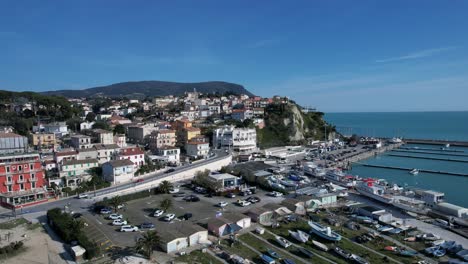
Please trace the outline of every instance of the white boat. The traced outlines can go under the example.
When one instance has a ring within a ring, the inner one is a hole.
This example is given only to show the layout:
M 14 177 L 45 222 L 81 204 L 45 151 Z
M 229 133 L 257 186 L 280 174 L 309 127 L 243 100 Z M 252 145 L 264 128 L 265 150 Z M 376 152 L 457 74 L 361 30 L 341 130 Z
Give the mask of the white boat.
M 317 241 L 313 240 L 312 239 L 312 244 L 321 250 L 326 251 L 328 251 L 328 247 L 325 245 Z
M 375 180 L 371 179 L 368 179 L 358 183 L 355 187 L 356 190 L 361 194 L 368 197 L 384 203 L 389 204 L 393 202 L 393 197 L 389 195 L 385 194 L 386 187 L 378 185 L 375 184 Z
M 361 264 L 367 264 L 370 262 L 368 262 L 363 258 L 357 255 L 353 254 L 351 254 L 350 259 L 356 263 Z
M 310 236 L 306 233 L 300 230 L 297 230 L 296 232 L 289 230 L 288 231 L 291 236 L 292 237 L 298 241 L 302 243 L 306 243 L 309 239 Z
M 308 223 L 311 228 L 311 233 L 313 233 L 317 235 L 322 238 L 332 241 L 340 241 L 342 236 L 337 233 L 332 231 L 330 227 L 325 227 L 316 222 L 310 221 L 308 221 Z
M 339 170 L 328 170 L 325 175 L 325 179 L 340 186 L 347 187 L 345 188 L 350 188 L 354 186 L 355 184 L 355 182 L 351 180 L 349 180 L 350 177 L 346 175 L 346 174 Z
M 287 248 L 292 245 L 291 242 L 290 242 L 284 238 L 279 236 L 276 236 L 275 239 L 282 247 Z
M 419 170 L 414 168 L 415 169 L 412 169 L 409 173 L 413 175 L 418 175 L 419 174 Z

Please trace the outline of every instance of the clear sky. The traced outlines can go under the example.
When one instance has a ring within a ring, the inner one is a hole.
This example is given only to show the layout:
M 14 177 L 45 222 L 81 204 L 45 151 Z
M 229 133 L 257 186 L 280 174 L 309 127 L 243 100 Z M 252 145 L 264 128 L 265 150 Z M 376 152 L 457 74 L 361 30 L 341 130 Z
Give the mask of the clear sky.
M 269 1 L 265 0 L 225 1 L 139 1 L 97 0 L 83 1 L 14 1 L 0 0 L 0 89 L 41 91 L 60 89 L 79 89 L 125 81 L 156 80 L 187 82 L 218 80 L 240 83 L 257 95 L 268 96 L 276 94 L 287 95 L 301 104 L 315 106 L 324 111 L 381 111 L 468 110 L 468 1 L 432 1 L 426 0 L 404 1 Z

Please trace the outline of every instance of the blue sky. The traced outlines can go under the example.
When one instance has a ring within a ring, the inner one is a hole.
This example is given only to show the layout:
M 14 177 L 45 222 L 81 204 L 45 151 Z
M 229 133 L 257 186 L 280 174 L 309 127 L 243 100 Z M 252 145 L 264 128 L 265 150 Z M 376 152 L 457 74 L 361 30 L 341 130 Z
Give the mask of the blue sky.
M 41 91 L 60 89 L 78 89 L 132 80 L 161 80 L 187 82 L 218 80 L 240 83 L 257 95 L 268 96 L 279 94 L 289 96 L 300 104 L 314 106 L 325 112 L 356 111 L 397 111 L 468 110 L 468 1 L 460 1 L 227 1 L 0 1 L 0 89 Z

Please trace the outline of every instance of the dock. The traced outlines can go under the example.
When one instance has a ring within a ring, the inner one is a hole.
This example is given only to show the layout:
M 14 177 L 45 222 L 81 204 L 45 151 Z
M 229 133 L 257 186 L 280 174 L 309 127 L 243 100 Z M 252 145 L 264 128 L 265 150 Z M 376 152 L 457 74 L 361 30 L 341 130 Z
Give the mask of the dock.
M 468 160 L 464 160 L 447 158 L 428 157 L 416 156 L 407 155 L 397 154 L 387 154 L 388 156 L 399 157 L 409 158 L 420 159 L 433 160 L 442 161 L 459 162 L 468 163 Z
M 437 145 L 444 145 L 448 144 L 454 146 L 468 147 L 468 142 L 464 141 L 460 141 L 444 140 L 438 140 L 420 139 L 403 139 L 404 142 L 408 144 L 418 144 Z
M 404 170 L 409 172 L 410 171 L 415 168 L 396 167 L 394 166 L 376 165 L 368 164 L 356 162 L 356 164 L 359 164 L 366 167 L 370 167 L 381 168 L 399 170 Z M 423 169 L 419 169 L 420 172 L 432 173 L 437 174 L 443 174 L 457 176 L 461 176 L 468 177 L 468 173 L 462 173 L 450 172 L 431 170 Z
M 411 150 L 420 150 L 431 151 L 448 152 L 456 152 L 461 153 L 465 152 L 463 150 L 445 149 L 426 148 L 405 147 L 401 147 L 398 149 Z
M 392 152 L 408 153 L 423 154 L 429 154 L 443 156 L 455 156 L 464 157 L 468 157 L 468 154 L 454 153 L 444 153 L 428 151 L 409 150 L 399 149 L 393 149 Z

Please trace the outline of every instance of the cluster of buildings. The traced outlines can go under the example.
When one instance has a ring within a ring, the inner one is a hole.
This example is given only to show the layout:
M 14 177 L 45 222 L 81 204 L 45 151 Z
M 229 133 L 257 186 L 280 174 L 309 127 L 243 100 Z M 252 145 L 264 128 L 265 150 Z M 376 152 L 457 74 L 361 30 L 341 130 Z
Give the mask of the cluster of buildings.
M 173 166 L 210 157 L 212 149 L 223 149 L 235 155 L 242 155 L 257 152 L 257 138 L 256 129 L 264 127 L 265 108 L 271 103 L 287 103 L 288 99 L 283 97 L 263 98 L 257 96 L 237 95 L 218 96 L 212 95 L 203 95 L 194 90 L 182 96 L 168 96 L 155 98 L 151 101 L 127 100 L 112 100 L 110 105 L 96 108 L 92 100 L 82 99 L 69 99 L 72 106 L 81 109 L 82 122 L 69 127 L 66 122 L 48 122 L 38 119 L 27 137 L 16 134 L 13 127 L 0 126 L 0 197 L 2 206 L 16 207 L 44 201 L 54 194 L 54 189 L 63 187 L 76 188 L 96 175 L 95 171 L 102 171 L 101 178 L 113 184 L 118 184 L 132 181 L 140 168 L 146 165 L 149 160 Z M 251 118 L 254 127 L 237 127 L 227 120 L 244 121 Z M 108 130 L 94 127 L 97 122 L 107 124 Z M 32 110 L 27 104 L 23 104 L 17 111 Z M 121 126 L 118 133 L 113 130 L 117 126 Z M 86 118 L 90 114 L 96 118 Z

